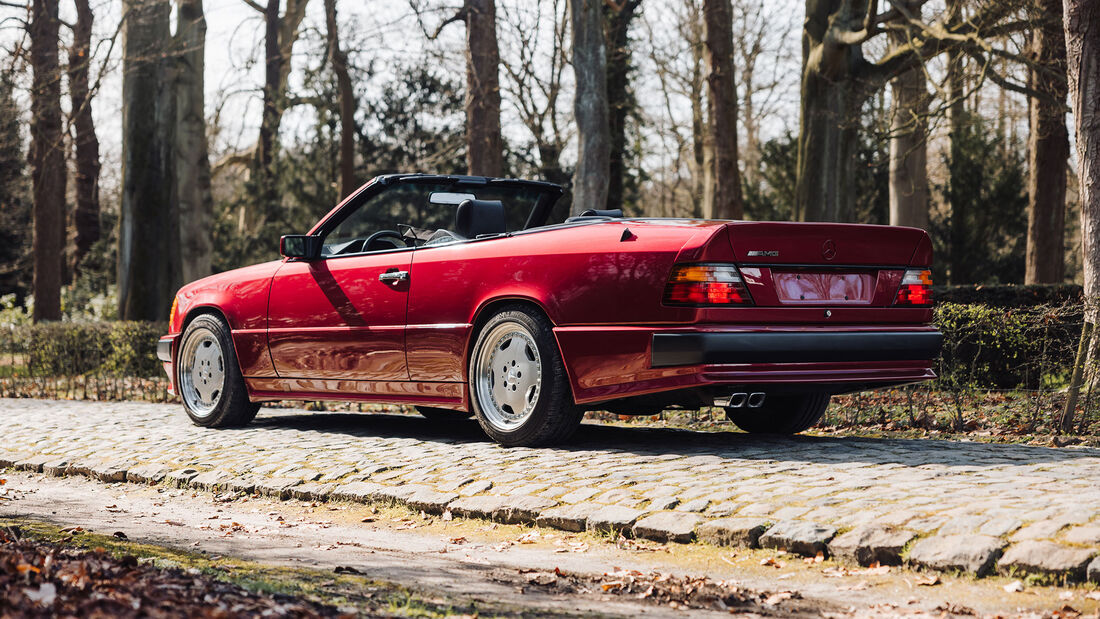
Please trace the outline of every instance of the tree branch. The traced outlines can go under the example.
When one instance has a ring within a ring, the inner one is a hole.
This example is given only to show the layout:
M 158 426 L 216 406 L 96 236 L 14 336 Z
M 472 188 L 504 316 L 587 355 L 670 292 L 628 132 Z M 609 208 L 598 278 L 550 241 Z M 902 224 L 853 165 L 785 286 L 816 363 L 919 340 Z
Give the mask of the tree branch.
M 242 0 L 245 4 L 257 11 L 261 13 L 266 13 L 266 7 L 260 5 L 253 0 Z

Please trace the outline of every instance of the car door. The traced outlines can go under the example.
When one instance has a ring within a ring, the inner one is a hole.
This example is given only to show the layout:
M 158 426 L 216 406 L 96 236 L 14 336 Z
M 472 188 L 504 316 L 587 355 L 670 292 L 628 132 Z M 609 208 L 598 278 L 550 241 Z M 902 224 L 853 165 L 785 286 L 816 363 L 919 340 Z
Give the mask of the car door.
M 276 371 L 280 377 L 290 379 L 404 381 L 409 379 L 405 356 L 405 320 L 413 246 L 405 246 L 398 231 L 405 210 L 384 192 L 360 205 L 351 205 L 335 217 L 333 222 L 316 233 L 322 237 L 322 255 L 315 260 L 291 259 L 282 265 L 273 278 L 268 307 L 268 345 Z

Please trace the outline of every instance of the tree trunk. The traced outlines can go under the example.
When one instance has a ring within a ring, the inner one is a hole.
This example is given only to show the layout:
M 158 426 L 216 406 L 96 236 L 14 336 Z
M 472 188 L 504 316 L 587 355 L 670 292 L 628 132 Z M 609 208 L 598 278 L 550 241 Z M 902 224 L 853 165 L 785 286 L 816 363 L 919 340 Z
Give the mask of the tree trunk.
M 280 85 L 283 57 L 279 43 L 280 23 L 280 10 L 281 0 L 268 0 L 264 13 L 265 25 L 264 70 L 265 79 L 262 102 L 262 116 L 256 153 L 257 171 L 264 176 L 270 172 L 281 116 L 279 111 L 282 106 L 279 100 L 283 95 Z
M 94 16 L 87 0 L 76 0 L 77 19 L 73 28 L 73 43 L 69 53 L 69 63 L 68 70 L 72 120 L 75 131 L 76 195 L 76 207 L 74 213 L 75 241 L 69 269 L 75 277 L 80 267 L 81 261 L 91 247 L 101 237 L 98 183 L 100 173 L 99 146 L 92 113 L 89 85 L 90 46 Z
M 606 63 L 600 0 L 571 0 L 571 18 L 573 29 L 573 62 L 576 86 L 574 109 L 578 133 L 579 154 L 573 185 L 574 197 L 572 213 L 577 214 L 587 209 L 600 209 L 607 204 L 610 148 L 609 142 L 608 105 L 606 86 Z
M 30 157 L 32 170 L 34 230 L 32 247 L 34 266 L 33 282 L 34 296 L 33 318 L 35 322 L 61 319 L 60 297 L 63 257 L 63 240 L 66 186 L 66 170 L 60 101 L 59 30 L 58 0 L 34 0 L 30 25 L 32 78 L 31 127 Z
M 324 0 L 328 45 L 328 53 L 336 76 L 339 99 L 341 133 L 340 134 L 340 155 L 339 168 L 340 172 L 339 195 L 341 199 L 351 194 L 358 186 L 355 176 L 355 96 L 347 65 L 347 57 L 340 45 L 336 8 L 336 0 Z
M 467 35 L 467 84 L 465 104 L 467 123 L 467 173 L 473 175 L 498 177 L 503 175 L 503 142 L 501 133 L 500 114 L 501 100 L 498 74 L 500 61 L 496 29 L 495 0 L 465 0 Z
M 798 180 L 796 190 L 795 219 L 805 221 L 845 221 L 850 219 L 853 204 L 854 170 L 853 165 L 858 137 L 858 129 L 853 120 L 852 107 L 858 109 L 859 99 L 848 81 L 835 81 L 814 71 L 806 70 L 803 76 L 801 110 L 801 125 L 798 149 Z
M 213 206 L 212 202 L 210 168 L 207 144 L 204 103 L 204 64 L 206 25 L 202 0 L 177 0 L 177 20 L 175 78 L 175 174 L 173 180 L 175 209 L 178 214 L 181 281 L 189 282 L 211 274 Z
M 845 45 L 826 40 L 834 23 L 856 23 L 860 20 L 852 12 L 852 3 L 836 0 L 806 0 L 806 18 L 803 33 L 803 65 L 795 217 L 805 221 L 844 221 L 850 219 L 854 202 L 854 159 L 858 137 L 858 114 L 865 92 L 855 77 L 855 67 L 863 60 L 859 45 Z
M 171 60 L 169 22 L 170 4 L 165 0 L 124 0 L 123 9 L 127 17 L 123 24 L 122 145 L 122 190 L 119 226 L 118 265 L 119 317 L 124 320 L 166 320 L 172 299 L 179 285 L 179 236 L 176 232 L 177 218 L 173 210 L 172 158 L 173 130 L 175 125 L 174 96 Z
M 605 209 L 619 209 L 623 207 L 624 193 L 626 138 L 626 119 L 635 104 L 629 89 L 629 74 L 631 67 L 631 50 L 628 37 L 630 24 L 635 16 L 641 0 L 624 0 L 620 3 L 610 0 L 605 2 L 606 26 L 605 32 L 606 44 L 606 67 L 609 134 L 609 162 L 608 195 Z
M 948 112 L 950 147 L 947 173 L 948 177 L 947 183 L 949 195 L 956 181 L 954 178 L 955 162 L 961 160 L 960 141 L 967 124 L 965 101 L 963 56 L 960 51 L 954 50 L 947 54 Z M 949 226 L 950 250 L 949 260 L 950 264 L 949 277 L 951 284 L 958 285 L 968 283 L 972 280 L 965 258 L 969 228 L 967 224 L 969 217 L 964 201 L 955 201 L 950 204 L 951 213 Z M 953 27 L 962 21 L 962 0 L 947 0 L 947 9 L 946 20 L 949 27 Z
M 708 209 L 710 217 L 721 219 L 740 219 L 743 215 L 743 206 L 740 175 L 738 165 L 738 143 L 736 122 L 738 115 L 733 56 L 732 23 L 732 12 L 730 0 L 704 0 L 705 56 L 707 71 L 710 128 L 706 138 L 713 143 L 715 181 L 712 206 Z
M 282 116 L 287 106 L 287 88 L 293 47 L 299 36 L 299 27 L 304 17 L 308 0 L 287 0 L 285 12 L 280 16 L 281 0 L 269 0 L 263 11 L 265 25 L 263 106 L 259 136 L 255 150 L 252 172 L 252 181 L 257 190 L 250 203 L 246 201 L 242 206 L 238 227 L 240 233 L 251 234 L 271 218 L 279 215 L 274 184 L 271 180 Z
M 1100 0 L 1064 0 L 1068 90 L 1074 118 L 1081 213 L 1082 245 L 1084 274 L 1084 293 L 1092 305 L 1086 319 L 1094 325 L 1097 321 L 1097 300 L 1100 296 Z
M 1091 329 L 1097 324 L 1100 312 L 1097 302 L 1100 297 L 1100 0 L 1064 0 L 1064 24 L 1066 49 L 1068 92 L 1075 125 L 1076 150 L 1081 206 L 1082 256 L 1084 275 L 1084 291 L 1087 305 L 1081 345 L 1075 367 L 1085 368 L 1085 354 L 1090 361 L 1096 357 L 1095 340 L 1089 338 Z M 1072 428 L 1074 412 L 1068 401 L 1061 420 L 1063 429 Z M 1075 371 L 1071 386 L 1071 395 L 1079 389 L 1081 374 Z
M 707 129 L 705 116 L 704 99 L 705 77 L 703 73 L 703 36 L 693 26 L 692 31 L 692 69 L 691 86 L 692 138 L 693 186 L 692 197 L 693 217 L 704 218 L 704 206 L 713 203 L 713 198 L 706 198 L 707 194 L 713 194 L 713 173 L 707 165 L 708 144 L 706 138 Z
M 1040 0 L 1041 17 L 1032 34 L 1032 55 L 1040 69 L 1030 69 L 1029 84 L 1033 90 L 1043 93 L 1050 99 L 1029 98 L 1028 181 L 1029 205 L 1025 284 L 1060 283 L 1064 280 L 1065 266 L 1064 232 L 1069 144 L 1064 103 L 1067 97 L 1065 36 L 1062 25 L 1062 0 Z
M 927 166 L 927 117 L 928 97 L 923 69 L 912 69 L 891 80 L 892 98 L 889 179 L 889 209 L 890 225 L 915 227 L 927 230 L 929 222 L 929 208 Z M 908 42 L 906 35 L 899 33 L 890 33 L 891 45 L 900 46 Z M 910 12 L 919 16 L 922 2 L 910 0 L 905 8 Z

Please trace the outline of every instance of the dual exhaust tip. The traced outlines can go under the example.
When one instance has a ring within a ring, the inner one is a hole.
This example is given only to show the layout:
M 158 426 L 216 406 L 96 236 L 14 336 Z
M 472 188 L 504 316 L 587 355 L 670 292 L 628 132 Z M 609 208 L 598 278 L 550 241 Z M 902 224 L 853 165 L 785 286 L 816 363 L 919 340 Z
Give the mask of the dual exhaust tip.
M 766 394 L 763 392 L 754 392 L 750 393 L 742 392 L 735 392 L 726 397 L 719 397 L 714 399 L 714 405 L 726 408 L 760 408 L 765 404 Z

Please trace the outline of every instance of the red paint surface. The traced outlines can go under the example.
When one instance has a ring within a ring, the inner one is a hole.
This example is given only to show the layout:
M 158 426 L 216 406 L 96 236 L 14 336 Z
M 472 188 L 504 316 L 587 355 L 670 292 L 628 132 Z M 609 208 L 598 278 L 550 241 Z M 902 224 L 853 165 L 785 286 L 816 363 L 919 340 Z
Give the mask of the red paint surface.
M 406 402 L 465 408 L 467 359 L 479 323 L 509 303 L 524 302 L 541 308 L 552 321 L 576 400 L 581 403 L 701 385 L 760 383 L 893 383 L 931 378 L 930 362 L 735 365 L 650 368 L 649 349 L 654 332 L 713 331 L 928 329 L 932 309 L 892 307 L 905 267 L 926 267 L 931 258 L 927 234 L 916 229 L 826 224 L 643 220 L 621 220 L 541 229 L 508 236 L 433 247 L 324 260 L 274 262 L 220 274 L 181 289 L 179 319 L 171 328 L 174 334 L 198 308 L 218 309 L 228 320 L 252 397 L 257 400 L 292 398 Z M 668 307 L 661 302 L 672 265 L 683 262 L 736 262 L 755 305 L 734 307 Z M 380 283 L 377 276 L 388 269 L 409 270 L 410 280 L 397 284 Z M 748 256 L 749 251 L 770 252 L 768 256 Z

